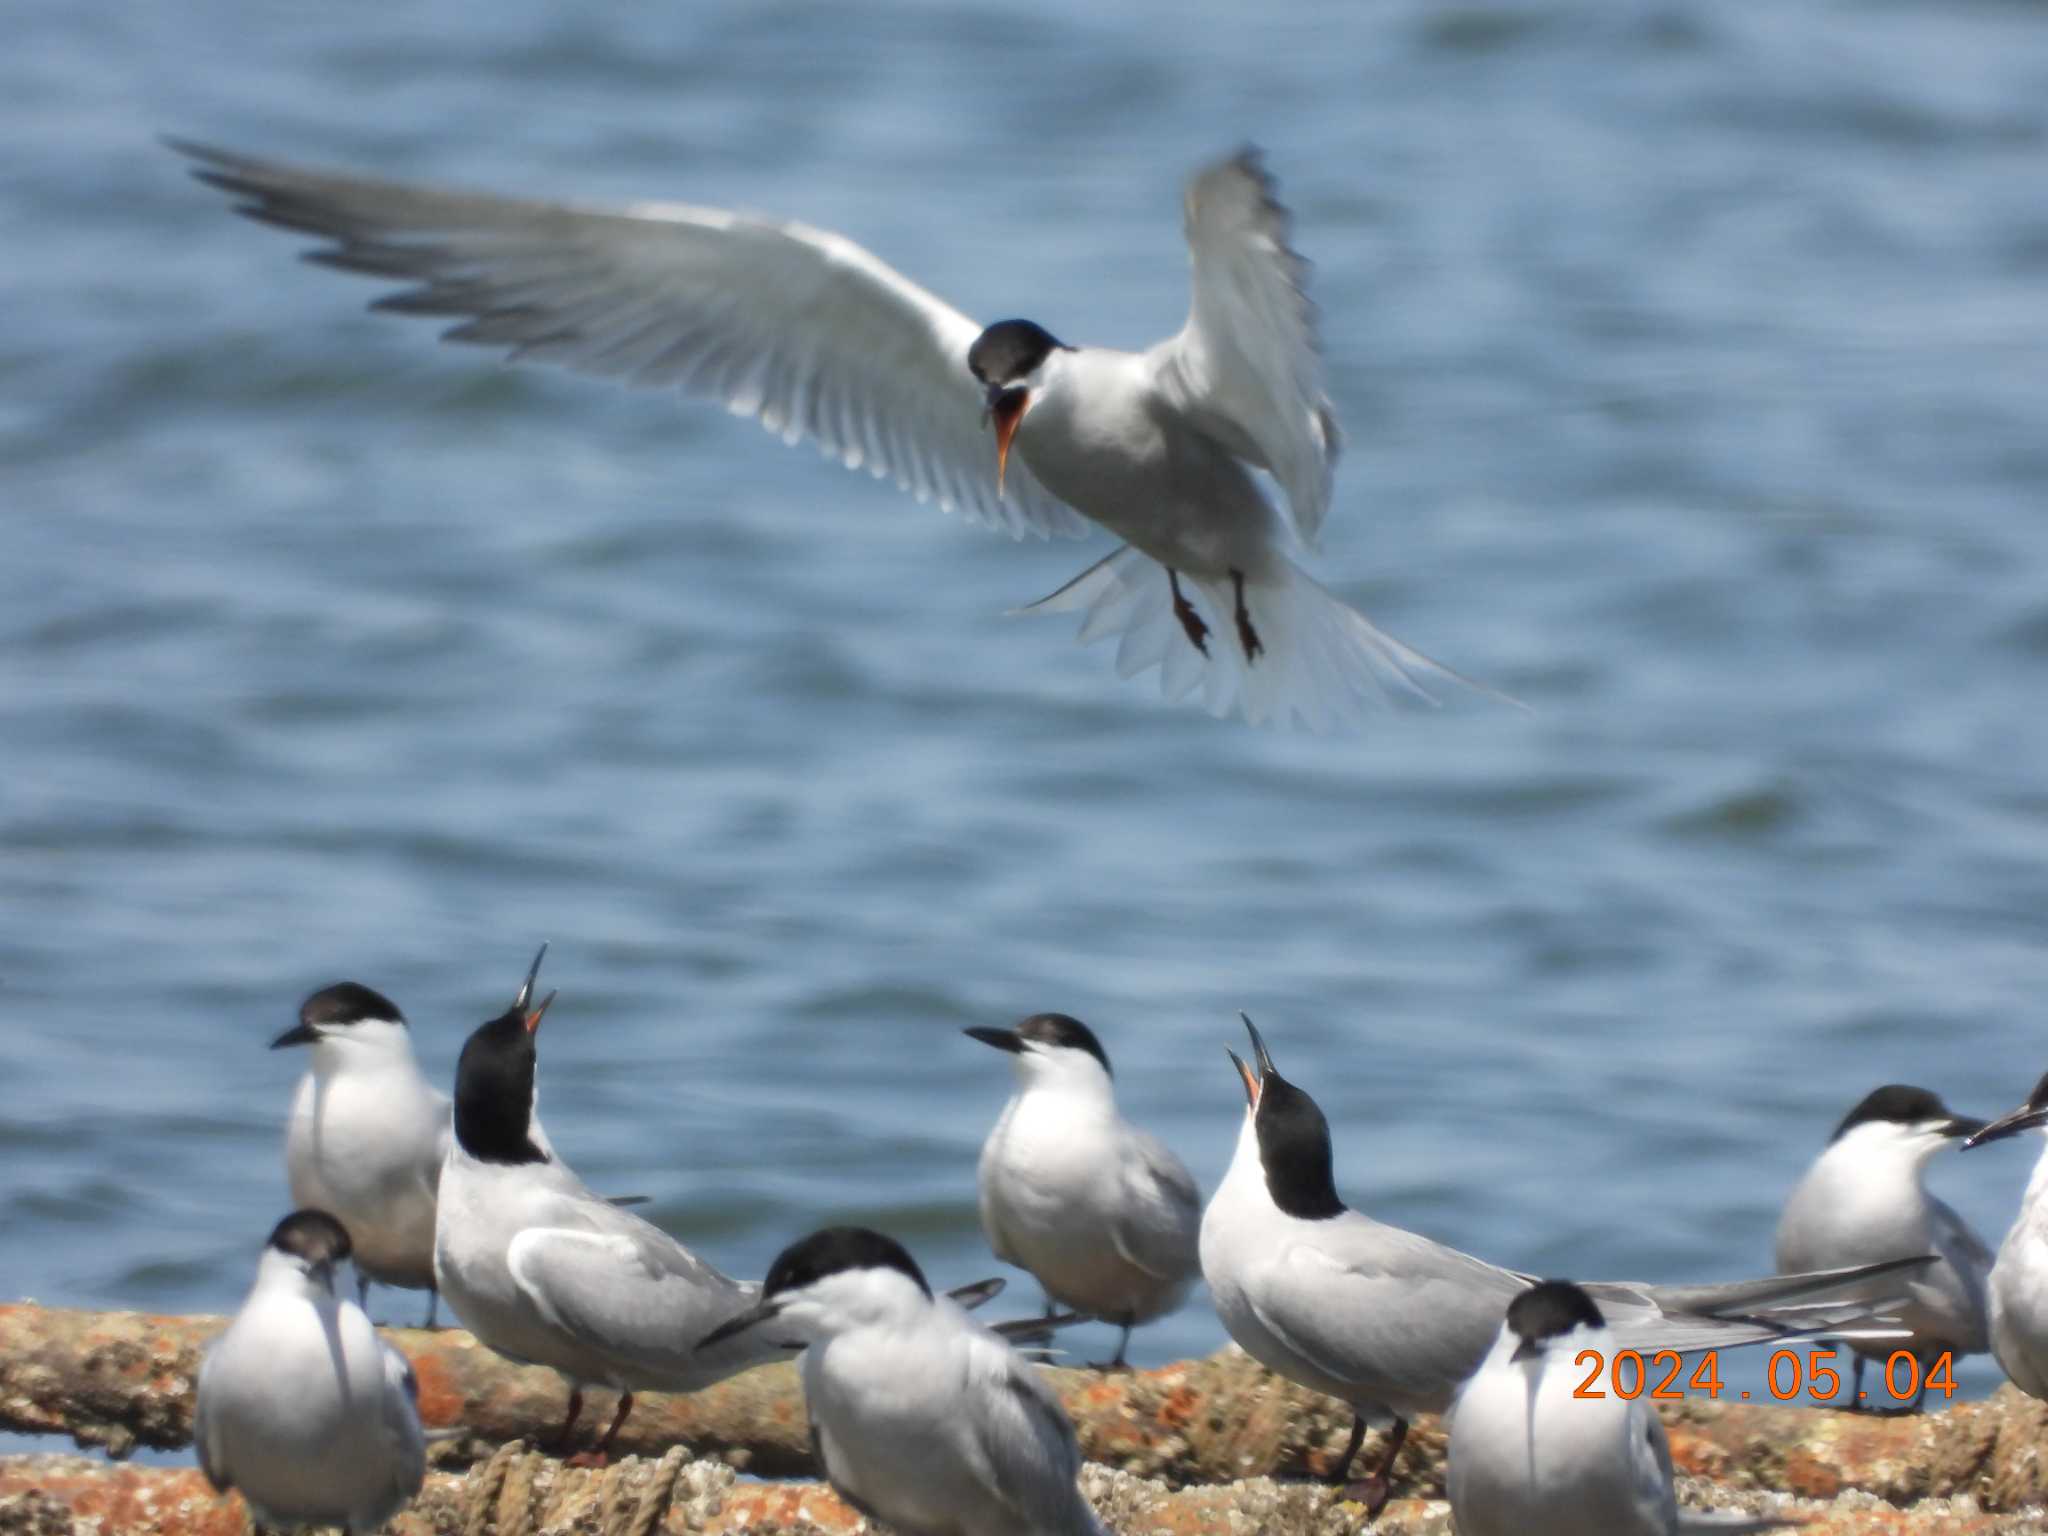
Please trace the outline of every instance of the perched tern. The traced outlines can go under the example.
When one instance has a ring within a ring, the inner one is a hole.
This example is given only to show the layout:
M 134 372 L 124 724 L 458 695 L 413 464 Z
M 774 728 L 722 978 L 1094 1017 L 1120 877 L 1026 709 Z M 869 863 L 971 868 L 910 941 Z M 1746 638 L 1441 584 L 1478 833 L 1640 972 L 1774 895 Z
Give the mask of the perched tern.
M 1336 1191 L 1328 1122 L 1309 1094 L 1279 1075 L 1259 1032 L 1246 1018 L 1257 1070 L 1230 1053 L 1243 1083 L 1248 1107 L 1230 1167 L 1206 1209 L 1199 1239 L 1203 1273 L 1225 1329 L 1245 1351 L 1284 1377 L 1345 1402 L 1355 1413 L 1351 1439 L 1334 1477 L 1343 1480 L 1370 1423 L 1392 1423 L 1392 1435 L 1380 1467 L 1359 1488 L 1375 1513 L 1388 1497 L 1388 1477 L 1414 1415 L 1447 1410 L 1457 1389 L 1486 1359 L 1508 1303 L 1538 1280 L 1504 1269 L 1347 1208 Z M 1684 1353 L 1798 1333 L 1854 1331 L 1900 1289 L 1899 1274 L 1932 1261 L 1924 1257 L 1899 1263 L 1725 1284 L 1662 1287 L 1617 1281 L 1584 1287 L 1597 1299 L 1621 1348 Z
M 361 1307 L 336 1295 L 336 1270 L 350 1258 L 350 1234 L 331 1215 L 300 1209 L 276 1225 L 261 1256 L 254 1285 L 229 1327 L 206 1350 L 197 1381 L 194 1441 L 202 1471 L 216 1491 L 240 1490 L 259 1527 L 341 1526 L 353 1533 L 375 1532 L 419 1492 L 425 1473 L 425 1441 L 416 1406 L 417 1386 L 406 1357 L 378 1335 Z
M 1048 1387 L 1004 1341 L 944 1297 L 935 1297 L 916 1263 L 897 1241 L 872 1230 L 842 1227 L 818 1232 L 786 1248 L 771 1265 L 757 1305 L 713 1331 L 700 1346 L 712 1351 L 754 1334 L 805 1350 L 800 1369 L 816 1454 L 832 1487 L 857 1511 L 908 1536 L 1105 1536 L 1075 1484 L 1081 1461 L 1072 1424 Z
M 1329 508 L 1341 436 L 1325 388 L 1304 261 L 1289 245 L 1289 218 L 1256 151 L 1247 148 L 1196 173 L 1183 197 L 1193 296 L 1184 328 L 1141 353 L 1068 345 L 1036 322 L 1011 319 L 983 327 L 843 236 L 800 224 L 676 202 L 584 207 L 323 172 L 172 139 L 249 217 L 318 238 L 313 261 L 407 285 L 373 307 L 455 321 L 443 339 L 498 348 L 510 356 L 713 399 L 793 443 L 810 437 L 825 454 L 1016 535 L 1081 535 L 1095 522 L 1124 545 L 1031 609 L 1084 611 L 1083 641 L 1116 633 L 1123 676 L 1158 667 L 1167 698 L 1198 695 L 1210 713 L 1320 729 L 1352 722 L 1384 694 L 1431 699 L 1430 686 L 1466 680 L 1389 636 L 1319 585 L 1292 558 L 1315 544 Z
M 532 1002 L 543 946 L 510 1008 L 472 1032 L 459 1058 L 454 1105 L 454 1139 L 442 1175 L 434 1254 L 436 1280 L 458 1317 L 484 1344 L 514 1360 L 552 1367 L 570 1383 L 571 1395 L 560 1438 L 566 1448 L 588 1385 L 621 1393 L 614 1416 L 593 1455 L 606 1457 L 640 1390 L 690 1392 L 789 1352 L 757 1333 L 709 1349 L 693 1344 L 717 1325 L 752 1308 L 759 1288 L 730 1279 L 648 1222 L 591 1192 L 555 1154 L 535 1119 L 535 1034 L 554 995 Z
M 1447 1491 L 1459 1536 L 1676 1536 L 1682 1532 L 1754 1532 L 1778 1528 L 1788 1521 L 1678 1510 L 1671 1457 L 1663 1425 L 1641 1397 L 1577 1395 L 1588 1371 L 1579 1357 L 1587 1351 L 1611 1361 L 1617 1348 L 1599 1307 L 1587 1291 L 1567 1281 L 1546 1279 L 1514 1296 L 1483 1363 L 1458 1394 L 1449 1419 Z
M 1988 1281 L 1991 1348 L 2003 1371 L 2023 1392 L 2048 1400 L 2048 1146 L 2044 1146 L 2024 1193 L 2018 1215 L 1999 1248 Z M 2048 1075 L 2042 1076 L 2025 1103 L 1964 1140 L 1965 1150 L 2035 1129 L 2048 1129 Z
M 1982 1352 L 1988 1348 L 1986 1282 L 1994 1260 L 1990 1249 L 1955 1210 L 1924 1186 L 1924 1165 L 1934 1154 L 1986 1128 L 1983 1121 L 1954 1114 L 1929 1090 L 1896 1083 L 1873 1090 L 1843 1118 L 1827 1146 L 1787 1198 L 1776 1234 L 1776 1265 L 1782 1274 L 1935 1254 L 1938 1260 L 1902 1282 L 1900 1299 L 1888 1310 L 1907 1337 L 1858 1343 L 1849 1408 L 1865 1407 L 1862 1381 L 1866 1358 L 1883 1362 L 1903 1350 L 1919 1362 L 1909 1411 L 1918 1408 L 1939 1356 Z
M 294 1091 L 284 1150 L 293 1205 L 329 1212 L 348 1230 L 365 1302 L 370 1281 L 434 1293 L 433 1259 L 437 1185 L 451 1136 L 450 1100 L 428 1083 L 418 1067 L 404 1014 L 382 994 L 355 982 L 342 982 L 311 994 L 300 1007 L 298 1024 L 272 1041 L 272 1049 L 310 1046 L 312 1059 Z M 435 1301 L 430 1299 L 427 1327 L 435 1322 Z
M 965 1034 L 1011 1055 L 1017 1086 L 983 1148 L 978 1166 L 981 1227 L 997 1257 L 1031 1272 L 1053 1302 L 1116 1324 L 1123 1330 L 1111 1368 L 1123 1367 L 1132 1328 L 1179 1307 L 1199 1271 L 1200 1192 L 1184 1165 L 1162 1142 L 1127 1123 L 1117 1111 L 1108 1056 L 1090 1027 L 1065 1014 L 1043 1013 L 1026 1018 L 1014 1029 L 969 1028 Z

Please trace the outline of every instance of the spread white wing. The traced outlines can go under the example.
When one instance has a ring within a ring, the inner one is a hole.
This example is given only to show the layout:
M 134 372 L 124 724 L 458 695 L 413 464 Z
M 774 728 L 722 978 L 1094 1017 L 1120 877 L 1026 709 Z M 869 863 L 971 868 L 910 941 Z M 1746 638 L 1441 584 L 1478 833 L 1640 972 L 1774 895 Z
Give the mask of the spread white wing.
M 1187 323 L 1158 350 L 1161 385 L 1241 459 L 1270 471 L 1285 494 L 1294 527 L 1307 545 L 1314 546 L 1328 508 L 1341 437 L 1325 388 L 1316 337 L 1314 305 L 1304 292 L 1308 263 L 1289 246 L 1289 219 L 1256 150 L 1249 148 L 1196 174 L 1185 193 L 1185 228 L 1192 264 L 1192 305 Z
M 1012 460 L 1003 497 L 996 494 L 994 441 L 982 422 L 985 393 L 966 368 L 966 353 L 982 327 L 851 241 L 828 231 L 724 210 L 661 202 L 602 210 L 316 171 L 173 140 L 170 146 L 202 163 L 196 176 L 231 193 L 247 216 L 322 239 L 310 260 L 408 284 L 374 304 L 375 309 L 458 319 L 443 339 L 501 348 L 510 356 L 715 399 L 793 443 L 807 437 L 847 466 L 890 478 L 917 497 L 1021 536 L 1081 535 L 1089 526 Z

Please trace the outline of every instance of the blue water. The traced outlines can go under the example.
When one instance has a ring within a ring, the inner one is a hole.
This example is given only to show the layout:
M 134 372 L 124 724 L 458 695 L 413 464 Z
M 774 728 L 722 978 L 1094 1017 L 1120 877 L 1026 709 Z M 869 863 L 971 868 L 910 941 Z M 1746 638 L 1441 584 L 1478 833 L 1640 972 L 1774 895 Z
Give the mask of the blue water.
M 948 1282 L 990 1269 L 974 1223 L 973 1157 L 1008 1088 L 1003 1064 L 959 1029 L 1063 1008 L 1103 1034 L 1126 1107 L 1213 1183 L 1235 1138 L 1242 1098 L 1223 1055 L 1246 1008 L 1336 1124 L 1340 1183 L 1362 1207 L 1539 1272 L 1697 1280 L 1765 1268 L 1778 1200 L 1851 1102 L 1883 1080 L 1921 1081 L 1978 1114 L 2008 1108 L 2048 1064 L 2048 396 L 2048 10 L 1996 1 L 1315 6 L 876 5 L 83 6 L 28 0 L 0 54 L 5 323 L 0 325 L 0 1150 L 0 1291 L 74 1306 L 231 1308 L 285 1196 L 277 1145 L 296 1058 L 264 1051 L 310 989 L 351 976 L 400 1000 L 436 1075 L 551 939 L 542 1086 L 553 1138 L 593 1184 L 653 1194 L 652 1216 L 739 1274 L 828 1219 L 885 1225 Z M 846 231 L 975 315 L 1029 314 L 1071 339 L 1143 345 L 1184 314 L 1179 179 L 1246 137 L 1266 145 L 1315 270 L 1333 391 L 1350 436 L 1319 574 L 1401 636 L 1531 705 L 1389 715 L 1360 740 L 1278 736 L 1165 706 L 1057 619 L 1004 619 L 1109 547 L 1011 545 L 712 410 L 495 362 L 364 307 L 375 287 L 313 267 L 186 178 L 158 132 L 389 173 L 601 200 L 659 195 L 789 214 Z M 1940 1163 L 1933 1179 L 1996 1241 L 2034 1150 L 2014 1145 Z M 1200 1300 L 1137 1339 L 1143 1364 L 1216 1348 L 1222 1333 Z

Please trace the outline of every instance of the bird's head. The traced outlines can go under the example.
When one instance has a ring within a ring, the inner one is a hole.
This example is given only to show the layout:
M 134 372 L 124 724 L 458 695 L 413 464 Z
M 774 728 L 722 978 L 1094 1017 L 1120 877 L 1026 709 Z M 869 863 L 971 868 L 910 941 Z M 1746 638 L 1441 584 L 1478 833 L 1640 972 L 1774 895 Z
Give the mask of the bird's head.
M 356 982 L 341 982 L 311 994 L 301 1005 L 297 1025 L 271 1041 L 271 1049 L 311 1045 L 336 1062 L 364 1053 L 410 1053 L 409 1028 L 400 1010 L 386 996 Z
M 2044 1075 L 2037 1083 L 2027 1101 L 2012 1111 L 1969 1135 L 1963 1143 L 1965 1150 L 2014 1135 L 2026 1130 L 2048 1126 L 2048 1075 Z
M 535 1100 L 536 1032 L 556 994 L 552 991 L 536 1005 L 532 1001 L 538 971 L 548 947 L 543 943 L 509 1009 L 478 1027 L 465 1043 L 457 1065 L 453 1115 L 456 1139 L 471 1156 L 487 1162 L 520 1163 L 548 1161 L 548 1154 L 533 1141 L 531 1131 Z
M 1590 1295 L 1573 1282 L 1562 1280 L 1543 1280 L 1522 1291 L 1508 1306 L 1503 1332 L 1516 1340 L 1511 1357 L 1515 1361 L 1542 1360 L 1553 1346 L 1561 1342 L 1580 1344 L 1586 1334 L 1605 1328 L 1604 1317 Z
M 1952 1113 L 1938 1096 L 1927 1089 L 1901 1084 L 1887 1084 L 1872 1091 L 1847 1114 L 1832 1136 L 1829 1147 L 1860 1158 L 1903 1158 L 1916 1165 L 1934 1152 L 1986 1130 L 1985 1121 Z
M 1311 1096 L 1279 1074 L 1260 1032 L 1247 1016 L 1240 1014 L 1249 1034 L 1256 1067 L 1228 1051 L 1244 1086 L 1262 1172 L 1271 1198 L 1284 1214 L 1310 1220 L 1326 1219 L 1346 1212 L 1334 1184 L 1332 1143 L 1327 1119 Z
M 766 1327 L 785 1348 L 798 1348 L 868 1322 L 928 1307 L 934 1298 L 918 1264 L 900 1243 L 880 1232 L 858 1226 L 822 1229 L 788 1246 L 773 1260 L 756 1304 L 708 1333 L 696 1346 L 702 1350 L 751 1329 Z
M 1011 1029 L 976 1027 L 965 1029 L 966 1035 L 1011 1055 L 1020 1083 L 1033 1086 L 1064 1087 L 1101 1092 L 1106 1090 L 1113 1071 L 1105 1051 L 1092 1029 L 1078 1019 L 1061 1013 L 1041 1013 L 1030 1016 Z
M 1046 361 L 1057 351 L 1071 350 L 1035 322 L 1009 318 L 986 327 L 968 350 L 968 368 L 985 390 L 985 423 L 992 426 L 996 435 L 999 497 L 1002 491 L 1009 451 Z
M 337 1268 L 352 1257 L 352 1244 L 346 1229 L 329 1213 L 315 1209 L 299 1209 L 280 1221 L 267 1240 L 262 1272 L 286 1277 L 293 1284 L 333 1296 Z

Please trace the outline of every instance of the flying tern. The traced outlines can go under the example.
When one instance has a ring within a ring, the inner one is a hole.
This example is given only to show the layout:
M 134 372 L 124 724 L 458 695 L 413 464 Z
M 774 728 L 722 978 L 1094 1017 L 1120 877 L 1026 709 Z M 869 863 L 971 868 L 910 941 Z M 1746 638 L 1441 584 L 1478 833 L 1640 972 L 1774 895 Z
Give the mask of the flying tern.
M 495 348 L 509 356 L 712 399 L 780 434 L 1019 537 L 1110 530 L 1123 545 L 1028 611 L 1082 611 L 1081 639 L 1119 635 L 1118 670 L 1126 677 L 1157 666 L 1168 699 L 1197 695 L 1210 713 L 1320 729 L 1353 723 L 1383 695 L 1433 699 L 1431 687 L 1467 681 L 1383 632 L 1312 579 L 1294 557 L 1314 547 L 1329 509 L 1341 435 L 1325 387 L 1305 262 L 1290 245 L 1290 220 L 1256 151 L 1248 147 L 1195 173 L 1184 191 L 1184 225 L 1193 272 L 1190 316 L 1177 333 L 1141 352 L 1070 345 L 1033 320 L 979 324 L 843 236 L 795 222 L 673 202 L 587 207 L 328 172 L 171 139 L 249 217 L 319 239 L 311 260 L 405 285 L 373 307 L 453 321 L 443 339 Z

